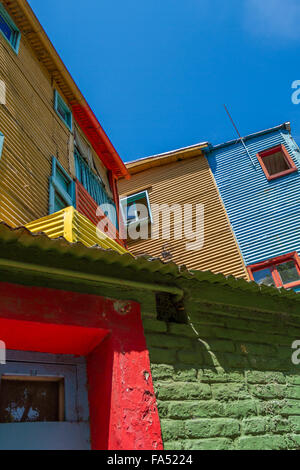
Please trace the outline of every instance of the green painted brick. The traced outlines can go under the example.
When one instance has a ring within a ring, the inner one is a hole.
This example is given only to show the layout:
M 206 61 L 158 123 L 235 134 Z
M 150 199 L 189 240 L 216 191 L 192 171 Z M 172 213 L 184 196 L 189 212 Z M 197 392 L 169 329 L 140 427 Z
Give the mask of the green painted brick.
M 235 352 L 235 345 L 232 341 L 224 340 L 207 340 L 206 342 L 209 348 L 209 350 L 219 352 Z
M 174 369 L 174 367 L 170 365 L 162 364 L 152 364 L 151 366 L 152 378 L 155 380 L 164 380 L 173 379 Z
M 169 403 L 165 402 L 158 401 L 157 406 L 158 412 L 160 419 L 168 417 L 169 413 Z
M 293 434 L 289 434 L 285 436 L 286 440 L 288 444 L 288 448 L 294 450 L 300 450 L 300 435 Z
M 248 383 L 253 384 L 262 384 L 275 383 L 284 384 L 286 383 L 286 379 L 285 375 L 281 372 L 274 372 L 250 371 L 246 371 L 246 379 Z
M 177 382 L 175 383 L 170 383 L 166 384 L 162 383 L 157 383 L 155 387 L 157 391 L 157 396 L 159 400 L 174 400 L 207 399 L 211 398 L 211 392 L 209 384 L 193 383 L 189 384 L 187 387 L 184 382 Z
M 185 449 L 185 445 L 183 441 L 179 440 L 174 440 L 176 441 L 172 441 L 164 442 L 164 450 L 183 450 Z
M 197 381 L 197 369 L 193 368 L 189 368 L 186 366 L 177 366 L 174 371 L 173 376 L 174 381 L 178 381 L 191 382 Z M 189 384 L 185 385 L 189 387 Z
M 143 321 L 143 325 L 146 332 L 160 332 L 162 333 L 167 332 L 167 325 L 165 322 L 147 318 Z
M 291 416 L 288 418 L 290 425 L 290 429 L 295 433 L 300 433 L 300 416 Z
M 167 419 L 163 419 L 162 418 L 161 423 L 162 434 L 164 442 L 167 441 L 171 441 L 175 440 L 179 438 L 185 437 L 185 422 L 183 421 Z
M 143 318 L 147 343 L 150 347 L 150 360 L 165 450 L 266 449 L 300 449 L 300 368 L 291 363 L 291 344 L 295 337 L 300 337 L 300 320 L 287 315 L 285 319 L 266 312 L 250 311 L 201 302 L 196 305 L 193 298 L 191 311 L 186 304 L 186 308 L 198 333 L 194 332 L 191 325 L 185 325 L 161 322 L 152 317 Z M 287 321 L 297 321 L 297 327 L 285 326 Z M 204 311 L 200 310 L 205 303 Z
M 173 323 L 168 323 L 168 328 L 169 334 L 182 337 L 183 336 L 194 339 L 198 337 L 197 336 L 194 331 L 190 325 L 186 325 Z
M 255 369 L 271 372 L 272 371 L 278 371 L 278 370 L 282 371 L 290 369 L 290 366 L 289 361 L 287 361 L 283 359 L 268 357 L 263 355 L 259 356 L 252 355 L 248 355 L 247 357 L 249 362 L 249 365 Z
M 240 431 L 240 425 L 238 420 L 227 418 L 219 418 L 217 419 L 198 419 L 190 421 L 186 421 L 185 425 L 186 433 L 187 437 L 191 438 L 220 437 L 226 437 L 237 436 Z
M 300 400 L 286 399 L 282 401 L 278 407 L 280 408 L 280 414 L 285 416 L 294 415 L 300 415 Z
M 266 433 L 268 426 L 268 419 L 266 418 L 259 417 L 255 417 L 253 418 L 245 419 L 242 423 L 242 430 L 243 434 L 249 434 L 253 435 L 262 434 Z
M 236 371 L 228 372 L 223 370 L 209 369 L 199 369 L 198 374 L 198 380 L 202 382 L 213 383 L 229 383 L 234 382 L 241 383 L 245 382 L 244 372 Z
M 271 435 L 269 436 L 262 436 L 258 437 L 250 436 L 241 437 L 237 442 L 237 449 L 242 450 L 283 450 L 288 448 L 288 444 L 284 436 L 277 436 Z
M 185 419 L 205 417 L 220 417 L 224 416 L 224 409 L 222 404 L 216 401 L 210 400 L 212 401 L 197 401 L 175 402 L 169 403 L 168 408 L 168 417 L 175 419 Z
M 204 362 L 204 357 L 202 353 L 198 350 L 196 351 L 179 351 L 177 355 L 178 359 L 180 363 L 195 365 L 202 365 Z
M 244 355 L 240 354 L 226 353 L 224 353 L 222 357 L 222 358 L 226 365 L 226 367 L 233 368 L 244 369 L 249 368 L 249 366 L 248 357 Z
M 226 383 L 224 384 L 211 384 L 212 395 L 215 400 L 241 400 L 250 398 L 251 396 L 249 393 L 245 384 Z
M 284 415 L 283 416 L 293 413 L 288 413 L 288 400 L 284 399 L 282 400 L 271 400 L 259 401 L 257 406 L 259 415 L 270 416 Z M 283 412 L 285 408 L 286 412 Z
M 282 434 L 290 431 L 293 430 L 291 424 L 291 422 L 286 418 L 281 417 L 283 416 L 276 416 L 274 417 L 269 419 L 268 426 L 268 431 L 275 434 Z
M 289 398 L 300 399 L 300 386 L 288 386 L 286 390 L 286 397 Z M 299 404 L 300 406 L 300 403 Z
M 232 442 L 230 439 L 222 438 L 213 438 L 211 439 L 204 439 L 188 440 L 184 441 L 184 449 L 187 450 L 230 450 L 232 447 Z
M 257 355 L 274 356 L 276 353 L 276 348 L 272 346 L 268 345 L 257 344 L 244 342 L 240 342 L 242 343 L 238 343 L 237 348 L 238 352 L 243 353 L 241 354 Z
M 277 384 L 265 384 L 263 385 L 249 385 L 249 391 L 252 396 L 263 399 L 281 398 L 285 398 L 287 395 L 287 388 L 285 385 Z
M 187 338 L 182 337 L 175 337 L 164 334 L 155 334 L 153 333 L 147 337 L 147 344 L 151 347 L 160 347 L 174 349 L 185 349 L 192 350 L 197 346 L 193 344 L 193 341 Z
M 291 375 L 289 374 L 286 375 L 287 383 L 294 385 L 300 385 L 300 375 L 294 374 Z M 300 370 L 299 368 L 299 372 L 300 374 Z
M 255 415 L 257 414 L 258 402 L 259 401 L 249 400 L 243 400 L 239 401 L 236 401 L 224 403 L 223 407 L 224 411 L 224 416 L 232 417 L 237 418 L 243 418 Z
M 149 347 L 150 360 L 151 362 L 161 364 L 159 363 L 166 364 L 175 364 L 177 360 L 176 359 L 176 351 L 174 350 L 158 348 L 151 347 L 150 349 Z

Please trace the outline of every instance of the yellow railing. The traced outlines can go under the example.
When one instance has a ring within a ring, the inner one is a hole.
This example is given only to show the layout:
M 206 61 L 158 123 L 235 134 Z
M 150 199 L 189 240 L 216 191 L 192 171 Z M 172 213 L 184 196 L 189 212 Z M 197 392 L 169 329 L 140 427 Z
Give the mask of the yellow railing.
M 70 206 L 60 211 L 32 222 L 26 225 L 26 228 L 33 233 L 37 233 L 42 232 L 51 238 L 63 237 L 71 243 L 82 242 L 85 246 L 89 247 L 97 245 L 104 249 L 111 249 L 121 254 L 130 253 L 118 243 L 100 230 L 88 219 Z

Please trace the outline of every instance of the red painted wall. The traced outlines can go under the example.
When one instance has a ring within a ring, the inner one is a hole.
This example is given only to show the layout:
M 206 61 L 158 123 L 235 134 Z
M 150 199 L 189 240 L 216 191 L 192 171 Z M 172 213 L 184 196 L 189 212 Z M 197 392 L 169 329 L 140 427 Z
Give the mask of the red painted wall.
M 4 283 L 0 283 L 0 338 L 10 349 L 60 353 L 67 352 L 73 354 L 86 354 L 88 373 L 92 448 L 116 450 L 155 449 L 159 450 L 163 448 L 159 420 L 150 369 L 150 363 L 142 324 L 139 303 L 115 301 L 98 296 L 75 293 L 43 288 L 27 287 Z

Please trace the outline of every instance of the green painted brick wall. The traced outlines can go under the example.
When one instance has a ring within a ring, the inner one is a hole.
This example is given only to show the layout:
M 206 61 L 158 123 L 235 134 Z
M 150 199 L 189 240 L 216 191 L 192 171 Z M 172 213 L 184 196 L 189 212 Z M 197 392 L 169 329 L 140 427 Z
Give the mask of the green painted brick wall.
M 293 341 L 300 338 L 300 318 L 287 314 L 283 315 L 203 302 L 191 295 L 185 305 L 189 318 L 189 324 L 166 323 L 158 320 L 149 311 L 143 312 L 145 333 L 150 355 L 152 373 L 161 423 L 165 450 L 222 449 L 300 449 L 300 366 L 293 365 L 291 361 L 292 350 L 291 345 Z

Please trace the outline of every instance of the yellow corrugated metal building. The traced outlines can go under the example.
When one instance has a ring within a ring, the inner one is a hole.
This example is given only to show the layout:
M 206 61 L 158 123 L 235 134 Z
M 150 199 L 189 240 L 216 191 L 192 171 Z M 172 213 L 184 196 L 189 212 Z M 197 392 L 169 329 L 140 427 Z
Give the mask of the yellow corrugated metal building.
M 13 227 L 22 226 L 43 218 L 44 223 L 37 226 L 47 229 L 48 223 L 44 218 L 48 216 L 51 224 L 52 213 L 69 206 L 74 206 L 78 203 L 78 211 L 87 216 L 94 223 L 92 231 L 90 221 L 77 213 L 76 220 L 84 223 L 96 244 L 96 208 L 100 204 L 95 195 L 101 193 L 99 198 L 118 207 L 118 197 L 116 187 L 116 179 L 121 175 L 128 176 L 126 168 L 87 103 L 38 21 L 26 0 L 0 0 L 1 25 L 0 34 L 0 206 L 0 219 Z M 56 182 L 68 192 L 67 203 L 61 199 L 61 194 L 51 195 L 50 180 L 53 175 L 54 160 L 60 180 Z M 76 165 L 75 146 L 80 155 L 81 162 L 86 175 L 90 178 L 89 184 L 78 191 L 80 181 Z
M 175 240 L 174 231 L 171 228 L 171 237 L 169 241 L 162 239 L 161 232 L 158 239 L 134 240 L 129 239 L 128 244 L 130 250 L 135 254 L 147 253 L 155 257 L 164 258 L 165 254 L 177 264 L 183 264 L 191 269 L 206 270 L 249 279 L 243 261 L 224 208 L 218 193 L 210 168 L 202 150 L 208 144 L 204 143 L 171 152 L 143 159 L 127 164 L 131 177 L 130 181 L 123 179 L 119 181 L 119 192 L 122 199 L 144 191 L 148 193 L 150 208 L 154 204 L 192 204 L 194 208 L 196 204 L 204 204 L 204 247 L 199 250 L 186 250 L 188 239 Z

